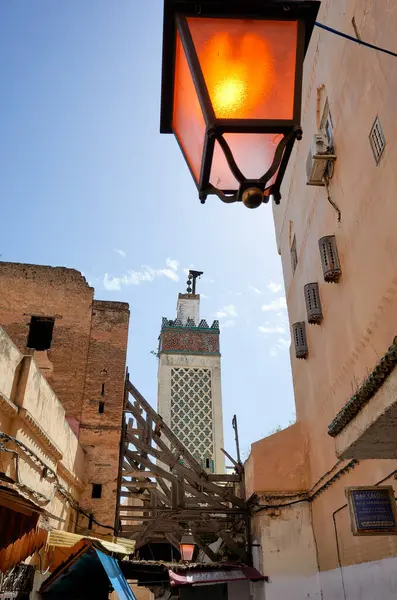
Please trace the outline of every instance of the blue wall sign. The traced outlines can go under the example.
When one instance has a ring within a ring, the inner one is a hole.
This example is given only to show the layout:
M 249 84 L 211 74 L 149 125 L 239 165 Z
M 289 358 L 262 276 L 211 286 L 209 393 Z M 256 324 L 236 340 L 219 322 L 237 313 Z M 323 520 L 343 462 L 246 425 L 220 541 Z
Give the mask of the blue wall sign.
M 354 487 L 346 488 L 350 511 L 352 526 L 353 535 L 390 535 L 397 534 L 397 520 L 396 505 L 393 488 L 390 486 L 374 486 L 372 487 Z

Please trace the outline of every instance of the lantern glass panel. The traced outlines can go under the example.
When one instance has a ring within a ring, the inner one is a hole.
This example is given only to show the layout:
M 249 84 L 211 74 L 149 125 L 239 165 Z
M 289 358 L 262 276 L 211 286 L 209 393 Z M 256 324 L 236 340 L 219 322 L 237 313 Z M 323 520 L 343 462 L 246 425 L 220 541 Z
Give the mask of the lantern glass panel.
M 179 33 L 178 32 L 176 42 L 176 52 L 174 94 L 173 129 L 197 184 L 199 182 L 202 158 L 206 126 L 188 64 Z
M 195 544 L 182 544 L 181 542 L 180 547 L 181 557 L 183 561 L 187 561 L 188 562 L 192 561 L 193 556 L 195 548 Z
M 296 58 L 298 26 L 297 21 L 271 21 L 233 18 L 235 19 L 189 17 L 187 20 L 216 117 L 220 119 L 260 119 L 289 120 L 293 119 Z
M 228 133 L 223 136 L 229 145 L 237 164 L 244 175 L 248 179 L 259 179 L 270 167 L 272 163 L 278 143 L 281 141 L 283 136 L 279 134 L 236 134 Z M 218 142 L 216 142 L 215 146 L 210 179 L 210 183 L 215 187 L 222 190 L 236 190 L 240 187 L 229 167 L 224 154 Z M 275 180 L 277 176 L 277 171 L 274 176 L 267 182 L 267 186 L 271 185 Z

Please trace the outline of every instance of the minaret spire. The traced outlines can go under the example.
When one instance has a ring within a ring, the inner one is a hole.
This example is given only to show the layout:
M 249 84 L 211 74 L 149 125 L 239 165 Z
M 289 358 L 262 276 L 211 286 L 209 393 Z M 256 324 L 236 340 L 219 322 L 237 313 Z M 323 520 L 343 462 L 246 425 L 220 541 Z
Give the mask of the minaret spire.
M 187 284 L 187 293 L 195 295 L 196 293 L 196 279 L 202 277 L 200 276 L 204 273 L 199 271 L 193 270 L 189 270 L 189 274 Z
M 158 412 L 173 432 L 186 446 L 208 473 L 224 473 L 222 410 L 221 375 L 221 358 L 219 344 L 219 323 L 216 319 L 210 327 L 205 319 L 200 319 L 200 296 L 196 289 L 196 280 L 204 273 L 200 271 L 190 270 L 187 283 L 187 292 L 178 294 L 176 319 L 163 318 L 159 341 L 158 402 Z

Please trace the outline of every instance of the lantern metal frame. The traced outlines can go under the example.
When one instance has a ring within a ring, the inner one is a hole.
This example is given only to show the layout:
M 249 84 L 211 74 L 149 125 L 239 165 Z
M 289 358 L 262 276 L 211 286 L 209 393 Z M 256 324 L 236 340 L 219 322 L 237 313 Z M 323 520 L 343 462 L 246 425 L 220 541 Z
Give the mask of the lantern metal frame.
M 192 562 L 194 554 L 195 550 L 197 546 L 192 532 L 189 528 L 184 531 L 184 532 L 180 541 L 179 544 L 180 553 L 182 562 Z M 189 559 L 185 558 L 183 547 L 185 546 L 193 546 L 192 557 L 191 559 Z
M 162 83 L 160 133 L 175 133 L 172 126 L 174 103 L 174 85 L 176 54 L 176 39 L 178 31 L 181 40 L 206 125 L 206 129 L 199 181 L 197 183 L 185 152 L 176 136 L 179 146 L 198 189 L 200 201 L 204 204 L 208 194 L 215 194 L 226 203 L 240 201 L 245 190 L 254 187 L 261 189 L 264 203 L 272 196 L 277 205 L 281 200 L 280 187 L 296 139 L 302 139 L 302 130 L 300 125 L 303 66 L 304 56 L 308 46 L 320 4 L 319 0 L 164 0 L 163 51 Z M 216 118 L 187 20 L 188 17 L 196 17 L 242 19 L 269 21 L 298 21 L 298 26 L 293 113 L 292 119 L 287 120 L 269 119 L 222 119 Z M 227 133 L 252 134 L 279 134 L 283 136 L 276 149 L 272 164 L 260 178 L 254 180 L 246 178 L 236 163 L 231 149 L 224 136 Z M 209 184 L 216 140 L 221 147 L 229 167 L 239 184 L 239 190 L 231 189 L 220 190 Z M 277 172 L 276 179 L 272 185 L 267 185 Z

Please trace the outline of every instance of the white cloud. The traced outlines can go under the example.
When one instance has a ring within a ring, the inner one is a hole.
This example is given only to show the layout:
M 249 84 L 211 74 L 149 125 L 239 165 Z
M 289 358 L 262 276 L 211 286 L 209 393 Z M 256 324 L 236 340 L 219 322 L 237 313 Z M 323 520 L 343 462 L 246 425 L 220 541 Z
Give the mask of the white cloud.
M 121 283 L 120 278 L 109 278 L 107 273 L 105 273 L 103 281 L 103 284 L 106 290 L 113 291 L 119 291 L 121 288 Z
M 262 310 L 266 312 L 271 311 L 278 311 L 281 309 L 286 309 L 287 306 L 285 297 L 279 297 L 278 299 L 271 302 L 262 306 Z
M 270 281 L 267 287 L 272 293 L 277 293 L 282 289 L 282 285 L 281 284 Z
M 218 311 L 215 315 L 217 319 L 222 319 L 228 317 L 237 317 L 236 307 L 232 304 L 229 305 L 227 305 Z
M 258 327 L 258 331 L 266 338 L 272 338 L 271 346 L 269 351 L 270 357 L 275 357 L 289 349 L 290 344 L 289 333 L 289 326 L 286 308 L 286 301 L 284 297 L 281 297 L 269 304 L 262 307 L 265 312 L 268 312 L 269 320 L 266 321 Z M 276 342 L 274 342 L 275 336 L 278 336 Z
M 161 276 L 162 275 L 167 277 L 173 281 L 178 281 L 179 279 L 178 271 L 179 267 L 179 261 L 169 258 L 166 259 L 166 264 L 167 268 L 163 269 L 158 269 L 156 272 L 157 276 Z
M 162 275 L 166 277 L 175 282 L 179 281 L 179 275 L 174 270 L 170 269 L 161 269 L 156 272 L 157 277 Z
M 289 349 L 290 344 L 290 340 L 285 338 L 280 337 L 277 341 L 276 345 L 270 349 L 270 356 L 272 357 L 276 357 L 278 356 L 280 352 L 284 352 Z
M 164 276 L 176 283 L 179 279 L 178 271 L 179 267 L 179 261 L 170 258 L 166 258 L 166 268 L 154 269 L 153 267 L 145 265 L 141 267 L 140 271 L 131 270 L 123 275 L 115 277 L 110 277 L 106 272 L 103 279 L 104 288 L 110 291 L 119 291 L 123 286 L 138 285 L 144 282 L 153 282 L 156 278 Z
M 261 295 L 262 293 L 262 291 L 255 287 L 251 285 L 249 285 L 249 289 L 250 289 L 256 293 L 256 294 Z
M 179 267 L 179 261 L 174 259 L 168 258 L 166 260 L 166 266 L 170 269 L 176 272 L 178 271 Z
M 125 259 L 126 255 L 125 251 L 124 251 L 120 249 L 116 249 L 115 247 L 114 252 L 118 254 Z
M 259 332 L 268 335 L 277 334 L 275 333 L 283 334 L 286 332 L 286 328 L 284 325 L 278 324 L 273 325 L 267 324 L 268 325 L 260 326 L 258 328 Z

